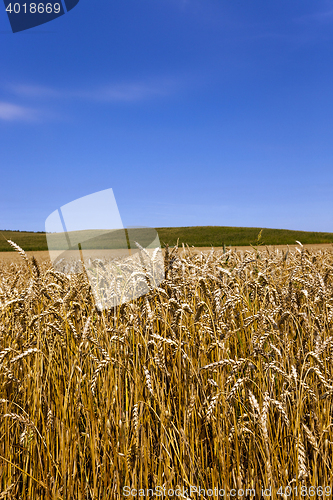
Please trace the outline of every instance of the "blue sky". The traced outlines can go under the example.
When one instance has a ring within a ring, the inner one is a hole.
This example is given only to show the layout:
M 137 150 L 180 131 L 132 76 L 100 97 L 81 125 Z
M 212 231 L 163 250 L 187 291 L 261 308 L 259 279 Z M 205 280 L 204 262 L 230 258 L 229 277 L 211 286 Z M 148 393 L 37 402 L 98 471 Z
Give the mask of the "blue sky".
M 11 33 L 5 10 L 0 4 L 0 229 L 44 230 L 44 220 L 57 208 L 78 198 L 103 189 L 113 188 L 124 225 L 146 225 L 152 227 L 210 225 L 268 227 L 325 231 L 333 231 L 333 1 L 313 0 L 97 0 L 81 0 L 72 11 L 48 24 L 15 34 Z

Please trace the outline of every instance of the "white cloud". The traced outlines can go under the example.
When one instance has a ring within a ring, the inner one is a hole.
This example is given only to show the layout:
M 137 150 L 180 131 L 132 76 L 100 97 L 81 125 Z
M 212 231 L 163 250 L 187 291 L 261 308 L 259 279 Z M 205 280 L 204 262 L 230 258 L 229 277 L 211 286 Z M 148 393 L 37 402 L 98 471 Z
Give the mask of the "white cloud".
M 29 97 L 63 97 L 63 92 L 53 89 L 54 88 L 38 85 L 10 85 L 10 90 L 16 94 Z
M 77 99 L 115 103 L 120 102 L 138 102 L 151 99 L 157 97 L 163 97 L 174 93 L 181 85 L 179 79 L 165 78 L 161 78 L 148 81 L 125 82 L 83 89 L 58 89 L 50 87 L 37 85 L 15 85 L 10 88 L 17 95 L 34 98 Z
M 30 121 L 35 119 L 37 114 L 35 110 L 25 107 L 13 104 L 6 102 L 0 102 L 0 120 L 9 121 Z
M 294 20 L 297 22 L 304 23 L 314 22 L 321 23 L 329 23 L 333 21 L 333 8 L 328 10 L 314 13 L 301 16 Z
M 144 100 L 159 96 L 164 96 L 170 94 L 173 90 L 174 85 L 173 82 L 163 81 L 164 82 L 150 83 L 139 82 L 135 83 L 127 83 L 111 85 L 94 89 L 84 92 L 78 92 L 76 96 L 95 100 L 99 100 L 109 102 L 135 102 Z

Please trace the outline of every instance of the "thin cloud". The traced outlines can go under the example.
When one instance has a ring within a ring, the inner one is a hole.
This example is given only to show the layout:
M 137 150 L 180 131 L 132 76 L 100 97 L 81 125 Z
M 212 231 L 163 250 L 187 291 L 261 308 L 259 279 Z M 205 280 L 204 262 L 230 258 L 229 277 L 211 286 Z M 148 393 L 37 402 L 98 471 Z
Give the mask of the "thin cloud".
M 59 98 L 63 97 L 63 92 L 49 87 L 37 85 L 10 85 L 9 90 L 18 95 L 28 97 L 57 97 Z
M 160 79 L 155 81 L 143 82 L 126 82 L 113 84 L 86 89 L 58 89 L 50 87 L 37 85 L 15 85 L 11 86 L 11 91 L 18 95 L 33 98 L 75 99 L 80 99 L 92 101 L 97 101 L 113 103 L 125 102 L 138 102 L 151 99 L 158 97 L 164 97 L 175 93 L 181 86 L 179 81 L 175 79 Z
M 306 15 L 298 17 L 295 21 L 301 23 L 307 23 L 311 22 L 322 23 L 331 23 L 333 20 L 333 9 L 329 9 L 329 10 L 324 11 Z
M 37 112 L 35 110 L 25 107 L 13 104 L 6 102 L 0 102 L 0 120 L 7 121 L 31 121 L 35 120 L 37 116 Z
M 112 85 L 94 89 L 86 92 L 78 92 L 76 96 L 80 97 L 107 102 L 136 102 L 149 99 L 156 97 L 167 96 L 173 92 L 175 85 L 173 82 L 164 81 L 156 84 L 142 83 L 128 83 Z

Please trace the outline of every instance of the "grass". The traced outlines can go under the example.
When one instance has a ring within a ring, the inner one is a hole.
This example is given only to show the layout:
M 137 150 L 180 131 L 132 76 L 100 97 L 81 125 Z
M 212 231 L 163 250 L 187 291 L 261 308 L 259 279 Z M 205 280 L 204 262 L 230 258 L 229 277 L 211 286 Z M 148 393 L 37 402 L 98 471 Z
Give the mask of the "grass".
M 14 241 L 22 248 L 26 251 L 43 251 L 48 250 L 47 245 L 45 233 L 40 232 L 14 231 L 9 231 L 5 230 L 0 232 L 0 252 L 13 251 L 13 249 L 10 245 L 6 240 L 10 240 Z
M 333 462 L 333 362 L 333 273 L 333 255 L 332 251 L 310 252 L 299 246 L 293 253 L 261 249 L 257 253 L 215 252 L 208 254 L 180 253 L 177 247 L 165 253 L 166 278 L 159 286 L 144 296 L 112 309 L 98 312 L 85 274 L 66 275 L 28 258 L 19 248 L 23 264 L 0 264 L 0 491 L 13 499 L 95 500 L 124 498 L 125 487 L 139 489 L 165 487 L 166 491 L 191 485 L 205 489 L 224 488 L 227 495 L 231 488 L 256 489 L 256 496 L 261 496 L 261 488 L 272 488 L 272 498 L 288 498 L 277 494 L 278 487 L 297 489 L 305 499 L 310 487 L 331 487 Z M 192 499 L 203 498 L 192 492 Z
M 333 243 L 333 233 L 296 231 L 280 229 L 236 227 L 202 226 L 196 227 L 164 228 L 157 229 L 161 242 L 168 243 L 170 247 L 176 245 L 177 241 L 186 243 L 190 246 L 205 247 L 215 246 L 216 247 L 222 247 L 224 243 L 227 246 L 246 246 L 257 243 L 258 235 L 262 229 L 261 243 L 268 245 L 276 245 L 295 244 L 296 239 L 304 244 L 325 243 Z
M 258 235 L 262 228 L 223 227 L 215 226 L 200 226 L 196 227 L 183 227 L 157 228 L 160 241 L 163 247 L 167 244 L 172 247 L 177 244 L 186 243 L 190 246 L 204 247 L 240 246 L 246 246 L 257 242 Z M 333 233 L 297 231 L 265 228 L 262 231 L 261 243 L 268 245 L 295 244 L 296 239 L 304 244 L 327 243 L 333 243 Z M 47 250 L 47 245 L 45 233 L 24 232 L 14 231 L 1 231 L 3 237 L 0 237 L 0 252 L 5 251 L 12 251 L 12 247 L 7 243 L 6 239 L 14 240 L 22 248 L 26 251 L 30 251 Z

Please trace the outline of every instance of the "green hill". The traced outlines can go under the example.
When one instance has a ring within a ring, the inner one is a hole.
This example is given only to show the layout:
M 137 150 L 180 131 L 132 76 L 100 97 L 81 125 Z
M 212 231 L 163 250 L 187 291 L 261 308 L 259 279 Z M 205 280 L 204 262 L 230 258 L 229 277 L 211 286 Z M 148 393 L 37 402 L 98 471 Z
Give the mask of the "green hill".
M 209 226 L 200 226 L 196 227 L 163 228 L 157 229 L 162 244 L 167 242 L 170 246 L 176 244 L 179 237 L 179 246 L 183 242 L 191 246 L 202 247 L 208 246 L 220 247 L 224 244 L 227 246 L 245 246 L 257 243 L 260 231 L 262 230 L 260 242 L 266 245 L 295 244 L 296 239 L 304 244 L 327 243 L 333 243 L 333 233 L 298 231 L 280 229 L 260 228 Z
M 45 233 L 41 232 L 10 231 L 5 230 L 0 232 L 0 251 L 13 251 L 13 248 L 11 246 L 6 240 L 11 240 L 17 244 L 26 251 L 31 251 L 48 250 L 47 246 L 46 237 Z
M 157 228 L 161 244 L 163 247 L 167 244 L 171 246 L 178 244 L 186 243 L 190 246 L 203 247 L 220 247 L 224 245 L 229 246 L 244 246 L 257 243 L 258 235 L 262 229 L 261 243 L 267 245 L 292 244 L 297 240 L 304 244 L 327 243 L 333 243 L 333 233 L 298 231 L 281 229 L 214 226 L 195 226 L 193 227 L 179 227 Z M 8 244 L 6 240 L 10 239 L 27 251 L 47 250 L 46 234 L 41 232 L 7 231 L 0 231 L 0 251 L 13 251 L 12 247 Z

